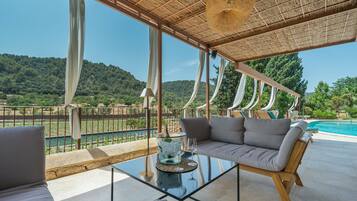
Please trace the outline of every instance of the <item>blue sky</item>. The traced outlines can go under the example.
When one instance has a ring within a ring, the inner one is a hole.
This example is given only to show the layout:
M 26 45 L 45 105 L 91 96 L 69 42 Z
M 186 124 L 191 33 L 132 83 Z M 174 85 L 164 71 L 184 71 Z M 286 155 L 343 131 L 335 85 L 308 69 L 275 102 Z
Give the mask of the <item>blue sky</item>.
M 353 77 L 357 76 L 357 42 L 323 48 L 300 52 L 299 56 L 302 58 L 302 62 L 304 67 L 304 78 L 309 82 L 307 91 L 310 92 L 314 90 L 314 88 L 321 80 L 331 84 L 339 78 L 348 76 Z
M 65 57 L 67 53 L 68 39 L 68 0 L 62 0 L 50 1 L 46 0 L 0 0 L 0 53 L 8 53 L 44 57 Z M 94 0 L 86 0 L 86 19 L 85 58 L 91 61 L 116 65 L 132 73 L 140 80 L 145 80 L 148 60 L 148 27 Z M 307 51 L 300 53 L 303 61 L 304 71 L 304 78 L 309 81 L 308 91 L 312 91 L 320 79 L 330 83 L 341 77 L 347 76 L 357 76 L 357 63 L 356 59 L 357 43 Z M 197 70 L 198 56 L 198 50 L 178 40 L 164 34 L 163 43 L 163 81 L 194 79 Z M 211 77 L 215 77 L 215 72 L 212 68 Z M 219 63 L 217 59 L 210 63 Z

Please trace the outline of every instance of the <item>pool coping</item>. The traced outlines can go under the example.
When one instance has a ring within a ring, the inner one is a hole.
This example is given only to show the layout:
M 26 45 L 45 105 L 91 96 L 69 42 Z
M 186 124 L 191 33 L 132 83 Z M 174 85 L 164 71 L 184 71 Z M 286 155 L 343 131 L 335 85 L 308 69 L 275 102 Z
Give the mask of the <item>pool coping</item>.
M 319 131 L 320 134 L 328 135 L 335 136 L 347 137 L 348 138 L 357 139 L 357 136 L 353 136 L 345 134 L 333 133 L 323 131 Z
M 306 121 L 308 123 L 310 123 L 318 121 L 346 121 L 351 122 L 349 121 L 356 122 L 357 124 L 357 119 L 350 120 L 346 120 L 332 119 L 311 119 L 309 120 L 303 120 Z

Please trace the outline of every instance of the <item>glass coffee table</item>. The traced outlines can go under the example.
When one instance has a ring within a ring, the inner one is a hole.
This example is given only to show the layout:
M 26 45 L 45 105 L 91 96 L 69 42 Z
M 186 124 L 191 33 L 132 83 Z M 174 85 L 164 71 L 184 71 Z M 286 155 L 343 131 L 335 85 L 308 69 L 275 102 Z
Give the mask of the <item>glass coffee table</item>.
M 158 170 L 156 166 L 158 155 L 156 154 L 146 156 L 112 165 L 111 186 L 111 200 L 113 201 L 115 196 L 114 193 L 114 171 L 117 170 L 144 184 L 157 190 L 164 194 L 158 200 L 162 199 L 168 196 L 180 201 L 185 200 L 189 198 L 196 201 L 199 200 L 191 196 L 211 183 L 231 170 L 236 168 L 237 172 L 237 201 L 240 201 L 239 174 L 239 164 L 235 162 L 221 159 L 200 154 L 194 154 L 193 157 L 190 153 L 186 152 L 183 157 L 191 159 L 198 163 L 198 167 L 194 170 L 190 172 L 180 173 L 168 173 Z

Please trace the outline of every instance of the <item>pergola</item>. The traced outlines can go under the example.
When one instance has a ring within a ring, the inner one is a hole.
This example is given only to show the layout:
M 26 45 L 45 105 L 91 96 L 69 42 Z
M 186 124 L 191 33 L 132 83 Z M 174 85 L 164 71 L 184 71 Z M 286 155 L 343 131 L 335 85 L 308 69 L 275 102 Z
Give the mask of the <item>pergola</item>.
M 257 0 L 253 11 L 246 23 L 236 32 L 222 34 L 216 33 L 209 28 L 205 14 L 205 0 L 98 0 L 103 3 L 134 18 L 158 29 L 159 35 L 158 45 L 159 49 L 159 72 L 158 105 L 158 131 L 161 132 L 162 120 L 162 90 L 161 86 L 162 80 L 162 31 L 206 52 L 206 65 L 209 66 L 209 50 L 215 50 L 220 55 L 230 61 L 235 62 L 237 71 L 244 73 L 253 78 L 275 87 L 294 96 L 300 96 L 297 93 L 283 86 L 271 79 L 255 71 L 242 62 L 277 55 L 324 47 L 357 41 L 357 0 Z M 209 100 L 209 83 L 206 81 L 206 114 L 208 118 L 210 112 Z M 206 80 L 209 80 L 209 68 L 206 68 Z

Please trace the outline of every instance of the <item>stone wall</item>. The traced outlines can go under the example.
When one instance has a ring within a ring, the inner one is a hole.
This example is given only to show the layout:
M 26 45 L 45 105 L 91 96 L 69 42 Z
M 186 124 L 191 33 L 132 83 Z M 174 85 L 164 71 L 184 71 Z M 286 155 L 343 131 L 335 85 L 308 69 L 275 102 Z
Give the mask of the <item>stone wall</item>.
M 105 146 L 92 149 L 77 150 L 71 152 L 55 154 L 46 156 L 46 179 L 50 180 L 94 169 L 106 166 L 123 161 L 124 161 L 143 156 L 147 153 L 147 144 L 146 140 L 137 141 L 119 144 Z M 157 148 L 156 140 L 151 138 L 150 145 L 150 153 L 155 153 Z

